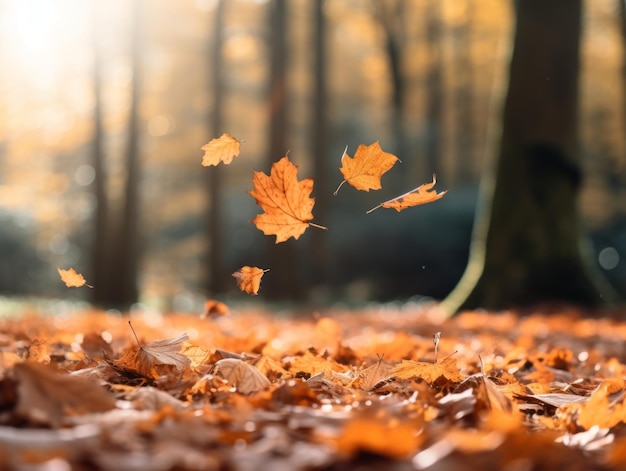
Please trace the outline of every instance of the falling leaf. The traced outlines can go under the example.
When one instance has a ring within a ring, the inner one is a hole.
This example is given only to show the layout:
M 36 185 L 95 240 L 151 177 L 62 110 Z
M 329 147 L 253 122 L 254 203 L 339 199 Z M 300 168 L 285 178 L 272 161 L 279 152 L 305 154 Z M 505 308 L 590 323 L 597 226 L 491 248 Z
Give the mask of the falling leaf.
M 60 427 L 67 416 L 79 415 L 110 410 L 115 407 L 115 400 L 105 389 L 96 382 L 86 378 L 73 376 L 63 373 L 48 365 L 37 363 L 28 362 L 15 365 L 14 370 L 18 385 L 18 402 L 16 411 L 20 415 L 36 422 L 49 424 L 55 427 Z
M 227 133 L 223 133 L 219 138 L 215 138 L 200 148 L 205 152 L 202 163 L 203 166 L 216 166 L 221 162 L 227 165 L 231 163 L 234 158 L 239 155 L 240 147 L 240 141 Z
M 228 358 L 217 361 L 214 366 L 214 371 L 222 376 L 231 386 L 236 388 L 241 394 L 250 394 L 261 390 L 270 385 L 270 381 L 255 367 L 241 360 Z
M 436 175 L 433 173 L 433 182 L 424 184 L 402 195 L 382 203 L 367 211 L 368 214 L 381 207 L 388 208 L 392 208 L 399 212 L 407 208 L 419 205 L 430 203 L 442 198 L 447 192 L 447 190 L 438 193 L 435 191 L 431 191 L 436 183 Z
M 243 266 L 231 275 L 236 279 L 238 287 L 243 291 L 249 294 L 257 295 L 260 287 L 261 279 L 263 276 L 269 269 L 262 269 L 257 267 Z
M 191 360 L 186 356 L 179 353 L 182 347 L 182 343 L 188 340 L 189 336 L 185 333 L 173 338 L 161 340 L 156 340 L 144 345 L 141 345 L 129 320 L 129 324 L 136 338 L 139 348 L 136 352 L 135 357 L 137 372 L 143 376 L 155 378 L 160 375 L 155 370 L 155 365 L 173 365 L 176 369 L 181 370 L 191 364 Z
M 284 242 L 291 237 L 297 240 L 310 225 L 322 229 L 327 229 L 311 222 L 313 218 L 312 211 L 315 201 L 310 195 L 313 188 L 313 178 L 308 178 L 301 181 L 297 181 L 297 171 L 298 167 L 291 163 L 287 155 L 272 165 L 270 175 L 255 171 L 253 178 L 254 189 L 247 192 L 255 198 L 256 202 L 265 212 L 255 217 L 252 221 L 265 235 L 276 235 L 276 243 Z
M 93 286 L 89 285 L 80 273 L 78 273 L 71 267 L 67 270 L 57 268 L 59 274 L 62 280 L 66 285 L 68 287 L 79 287 L 86 286 L 93 289 Z
M 336 195 L 343 184 L 347 182 L 358 190 L 368 191 L 371 189 L 376 190 L 381 189 L 381 178 L 383 174 L 392 168 L 395 163 L 399 160 L 395 155 L 383 151 L 378 141 L 368 146 L 361 144 L 357 149 L 352 159 L 347 153 L 347 146 L 342 156 L 340 170 L 344 178 L 333 194 Z

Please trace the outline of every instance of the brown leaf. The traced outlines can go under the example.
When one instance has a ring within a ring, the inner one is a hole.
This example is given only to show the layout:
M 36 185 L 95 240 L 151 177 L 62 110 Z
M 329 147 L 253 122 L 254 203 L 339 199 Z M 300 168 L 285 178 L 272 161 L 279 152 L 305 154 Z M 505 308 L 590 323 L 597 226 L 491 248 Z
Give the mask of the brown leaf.
M 367 211 L 368 214 L 381 207 L 388 208 L 392 208 L 399 212 L 407 208 L 419 205 L 430 203 L 442 198 L 447 192 L 447 190 L 438 193 L 432 189 L 436 183 L 436 175 L 433 174 L 433 182 L 424 184 L 402 195 L 382 203 Z
M 98 382 L 82 377 L 64 374 L 50 366 L 38 363 L 25 362 L 15 365 L 14 370 L 18 385 L 18 403 L 16 409 L 16 413 L 35 422 L 49 424 L 55 427 L 60 427 L 63 423 L 65 417 L 69 416 L 108 411 L 115 408 L 115 401 Z
M 297 180 L 297 166 L 290 162 L 287 155 L 273 165 L 269 176 L 261 172 L 254 172 L 253 181 L 254 189 L 247 192 L 255 198 L 256 202 L 265 212 L 255 217 L 252 221 L 265 235 L 276 235 L 276 243 L 284 242 L 291 237 L 298 239 L 310 225 L 324 229 L 325 227 L 311 223 L 313 218 L 312 209 L 316 200 L 310 197 L 313 187 L 313 179 L 308 178 L 301 181 Z
M 59 274 L 62 280 L 66 285 L 68 287 L 79 287 L 86 286 L 90 288 L 94 287 L 86 283 L 86 281 L 81 274 L 77 273 L 71 266 L 68 270 L 57 268 Z
M 343 184 L 347 182 L 352 186 L 358 190 L 369 191 L 370 189 L 377 190 L 381 188 L 381 178 L 383 174 L 392 168 L 395 163 L 400 160 L 394 155 L 383 151 L 378 140 L 372 144 L 368 146 L 361 144 L 357 149 L 352 159 L 347 153 L 347 147 L 342 156 L 342 166 L 340 170 L 344 177 L 344 179 L 333 194 L 336 195 Z
M 257 267 L 244 266 L 231 275 L 236 279 L 238 287 L 243 291 L 249 294 L 257 295 L 260 288 L 261 279 L 263 276 L 269 269 L 262 269 Z
M 216 166 L 221 162 L 227 165 L 231 163 L 234 158 L 239 155 L 240 147 L 240 142 L 232 136 L 227 133 L 223 133 L 219 138 L 215 138 L 200 148 L 204 151 L 202 166 Z

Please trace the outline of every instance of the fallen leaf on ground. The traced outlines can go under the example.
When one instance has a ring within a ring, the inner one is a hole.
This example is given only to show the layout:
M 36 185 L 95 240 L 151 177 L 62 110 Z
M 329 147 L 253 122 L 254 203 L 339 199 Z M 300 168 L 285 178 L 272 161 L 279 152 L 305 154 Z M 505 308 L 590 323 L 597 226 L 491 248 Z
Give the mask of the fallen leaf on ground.
M 404 360 L 392 369 L 389 374 L 398 379 L 409 379 L 415 377 L 420 378 L 431 384 L 435 382 L 439 377 L 443 377 L 452 382 L 456 382 L 460 381 L 464 378 L 456 364 L 456 359 L 450 356 L 437 363 L 430 363 L 411 360 Z
M 352 159 L 347 153 L 347 146 L 342 156 L 340 170 L 344 178 L 335 191 L 333 195 L 337 195 L 339 190 L 346 182 L 358 190 L 368 191 L 371 189 L 376 190 L 381 189 L 381 179 L 382 175 L 392 168 L 395 163 L 400 160 L 394 155 L 383 151 L 378 140 L 372 144 L 368 146 L 361 144 L 358 147 Z
M 76 272 L 71 266 L 68 270 L 57 268 L 59 274 L 62 280 L 66 285 L 68 287 L 79 287 L 86 286 L 93 289 L 93 286 L 89 285 L 81 274 Z
M 261 279 L 263 276 L 269 269 L 262 269 L 257 267 L 243 266 L 231 275 L 236 279 L 238 287 L 243 291 L 249 294 L 257 295 L 260 288 Z
M 311 222 L 313 218 L 312 209 L 316 200 L 310 197 L 313 187 L 313 178 L 308 178 L 301 181 L 296 180 L 298 167 L 289 161 L 288 156 L 284 156 L 281 160 L 273 164 L 269 176 L 262 172 L 254 171 L 253 178 L 254 189 L 248 192 L 265 212 L 255 217 L 252 221 L 265 235 L 276 235 L 276 243 L 284 242 L 291 237 L 297 240 L 310 225 L 322 229 L 327 229 Z
M 222 162 L 227 165 L 231 163 L 234 158 L 239 155 L 240 147 L 240 141 L 227 133 L 223 133 L 219 138 L 215 138 L 200 148 L 204 151 L 202 166 L 215 166 Z
M 180 353 L 183 342 L 187 341 L 189 337 L 186 333 L 182 334 L 177 337 L 161 340 L 156 340 L 142 346 L 129 321 L 129 324 L 136 338 L 139 348 L 134 354 L 134 366 L 137 372 L 143 376 L 149 378 L 155 378 L 159 377 L 159 373 L 155 369 L 155 365 L 173 365 L 176 369 L 181 370 L 191 364 L 191 359 Z M 129 361 L 123 357 L 119 360 L 123 363 Z
M 204 318 L 210 318 L 223 316 L 229 314 L 229 308 L 225 303 L 215 300 L 210 299 L 205 301 L 204 307 L 204 311 L 201 317 Z
M 399 212 L 410 207 L 430 203 L 442 198 L 447 192 L 447 190 L 438 193 L 432 190 L 436 182 L 436 175 L 433 174 L 433 182 L 424 184 L 404 194 L 390 200 L 386 201 L 367 211 L 368 214 L 381 207 L 388 208 L 392 208 Z

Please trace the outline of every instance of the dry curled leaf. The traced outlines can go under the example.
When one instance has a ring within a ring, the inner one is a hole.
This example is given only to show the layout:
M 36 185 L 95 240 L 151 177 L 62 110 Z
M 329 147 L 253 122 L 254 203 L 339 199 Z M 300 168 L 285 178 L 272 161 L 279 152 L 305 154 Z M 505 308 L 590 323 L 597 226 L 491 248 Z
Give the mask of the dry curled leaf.
M 182 347 L 183 342 L 187 341 L 190 337 L 185 333 L 178 336 L 179 337 L 153 341 L 145 345 L 141 345 L 129 320 L 129 324 L 137 340 L 139 347 L 134 356 L 135 363 L 134 367 L 138 373 L 145 377 L 152 378 L 158 377 L 159 375 L 155 368 L 156 365 L 173 365 L 176 369 L 181 370 L 191 364 L 191 360 L 186 356 L 179 353 Z
M 438 193 L 432 189 L 436 183 L 436 175 L 433 173 L 433 182 L 424 184 L 404 194 L 390 200 L 386 201 L 367 211 L 368 214 L 381 207 L 388 208 L 392 208 L 399 212 L 407 208 L 419 205 L 430 203 L 442 198 L 447 192 L 447 190 Z
M 291 237 L 298 239 L 310 225 L 322 229 L 327 229 L 311 222 L 313 218 L 312 209 L 316 200 L 310 197 L 313 187 L 313 178 L 308 178 L 301 181 L 297 181 L 297 171 L 298 167 L 289 161 L 288 156 L 284 156 L 281 160 L 273 164 L 269 176 L 262 172 L 255 171 L 253 177 L 254 190 L 247 191 L 265 212 L 255 217 L 252 221 L 265 235 L 276 235 L 276 244 L 285 241 Z
M 246 293 L 256 295 L 260 287 L 261 279 L 263 276 L 269 269 L 262 269 L 257 267 L 243 266 L 231 275 L 236 279 L 239 288 Z
M 378 140 L 372 144 L 368 146 L 361 144 L 357 149 L 352 159 L 347 153 L 347 146 L 342 156 L 342 166 L 340 170 L 344 177 L 344 179 L 333 194 L 336 195 L 341 187 L 346 182 L 358 190 L 369 191 L 370 189 L 377 190 L 381 188 L 381 179 L 382 175 L 392 168 L 395 163 L 400 160 L 394 155 L 383 151 Z
M 66 285 L 68 287 L 79 287 L 86 286 L 93 289 L 93 286 L 89 285 L 81 274 L 76 272 L 71 266 L 68 270 L 57 268 L 59 274 L 62 280 Z
M 223 133 L 219 138 L 215 138 L 200 148 L 205 151 L 202 162 L 202 166 L 215 166 L 222 162 L 227 165 L 231 163 L 234 158 L 239 155 L 240 147 L 240 141 L 227 133 Z
M 262 374 L 257 368 L 239 359 L 228 358 L 216 361 L 213 371 L 223 377 L 231 386 L 236 388 L 241 394 L 250 394 L 259 391 L 263 389 L 271 384 L 267 377 Z

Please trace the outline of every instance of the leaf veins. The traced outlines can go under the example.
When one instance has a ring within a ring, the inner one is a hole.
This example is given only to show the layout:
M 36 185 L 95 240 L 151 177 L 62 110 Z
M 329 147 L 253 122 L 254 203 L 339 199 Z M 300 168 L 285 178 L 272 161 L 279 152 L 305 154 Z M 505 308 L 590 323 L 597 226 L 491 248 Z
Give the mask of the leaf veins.
M 269 176 L 262 172 L 254 172 L 253 181 L 254 189 L 248 192 L 265 212 L 255 217 L 252 221 L 265 235 L 276 235 L 276 243 L 284 242 L 291 237 L 297 240 L 310 225 L 318 228 L 327 229 L 311 222 L 313 218 L 312 210 L 315 200 L 309 196 L 313 188 L 313 178 L 308 178 L 301 181 L 297 180 L 297 166 L 290 162 L 286 154 L 282 159 L 272 165 L 271 171 Z
M 392 168 L 395 163 L 400 160 L 394 155 L 383 151 L 378 141 L 368 146 L 361 144 L 357 149 L 352 159 L 347 153 L 347 147 L 342 156 L 340 170 L 344 178 L 334 193 L 335 197 L 343 184 L 347 182 L 352 186 L 358 190 L 369 191 L 370 189 L 377 190 L 382 188 L 380 180 L 383 174 Z

